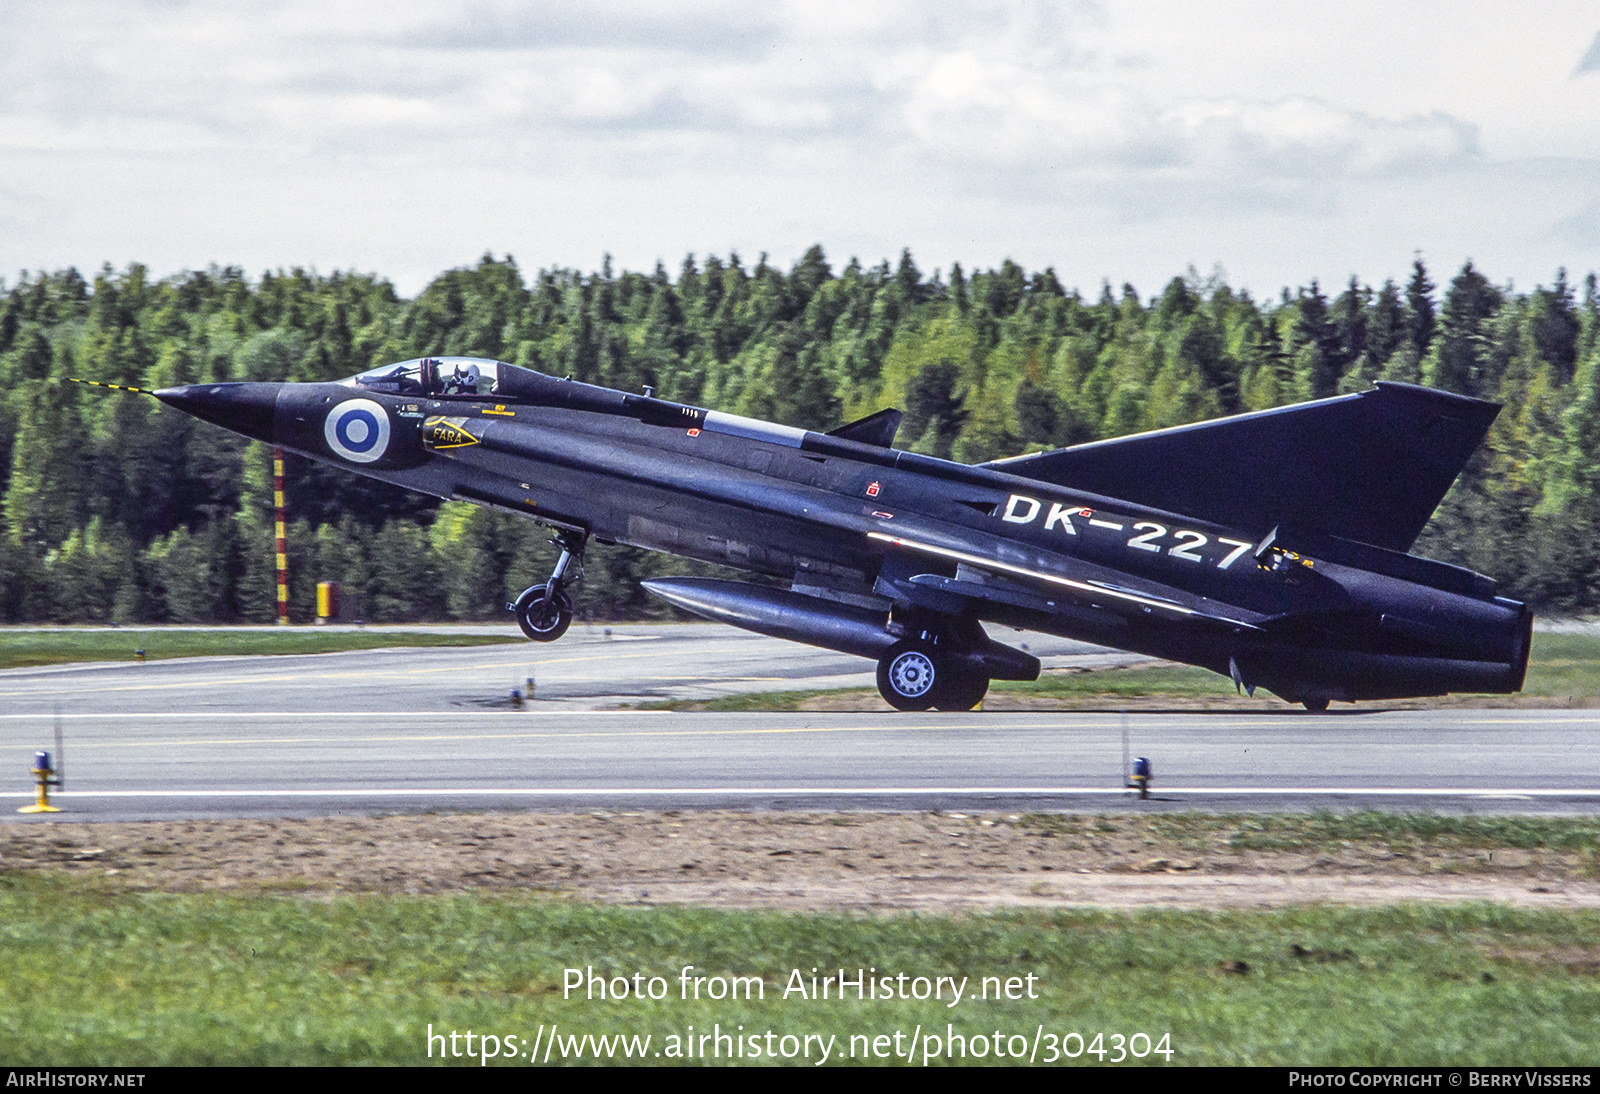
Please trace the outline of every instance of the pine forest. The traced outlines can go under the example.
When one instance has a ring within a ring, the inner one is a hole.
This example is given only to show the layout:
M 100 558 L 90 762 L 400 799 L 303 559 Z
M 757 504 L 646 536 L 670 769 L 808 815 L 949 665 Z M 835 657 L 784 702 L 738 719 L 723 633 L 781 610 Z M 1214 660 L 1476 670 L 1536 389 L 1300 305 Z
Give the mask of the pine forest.
M 633 392 L 651 385 L 660 397 L 823 431 L 886 406 L 903 409 L 899 446 L 969 463 L 1364 389 L 1381 378 L 1424 384 L 1505 404 L 1487 439 L 1413 550 L 1485 573 L 1547 615 L 1600 608 L 1600 307 L 1595 275 L 1517 291 L 1468 264 L 1438 285 L 1420 257 L 1405 284 L 1305 285 L 1262 300 L 1191 270 L 1147 297 L 1128 284 L 1084 295 L 1047 270 L 920 271 L 912 258 L 835 269 L 816 246 L 791 269 L 712 255 L 648 273 L 551 269 L 527 277 L 510 256 L 443 273 L 412 300 L 375 275 L 215 268 L 154 281 L 143 267 L 23 274 L 0 291 L 0 622 L 271 622 L 276 611 L 271 450 L 142 398 L 65 383 L 68 376 L 149 389 L 196 382 L 335 380 L 387 362 L 427 355 L 479 355 Z M 539 525 L 459 502 L 442 503 L 290 455 L 287 482 L 292 619 L 311 620 L 317 581 L 335 581 L 371 621 L 506 619 L 505 600 L 544 577 L 553 556 Z M 695 569 L 682 561 L 625 547 L 593 547 L 578 598 L 580 618 L 614 620 L 666 614 L 637 587 L 640 578 Z

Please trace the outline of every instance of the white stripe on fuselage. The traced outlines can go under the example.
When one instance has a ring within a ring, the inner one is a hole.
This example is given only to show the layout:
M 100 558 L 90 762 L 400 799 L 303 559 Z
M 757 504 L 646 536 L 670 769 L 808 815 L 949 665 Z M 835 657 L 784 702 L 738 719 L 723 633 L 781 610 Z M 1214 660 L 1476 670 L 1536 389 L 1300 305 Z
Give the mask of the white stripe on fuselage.
M 707 411 L 701 428 L 710 432 L 799 448 L 807 431 L 738 415 L 715 411 Z

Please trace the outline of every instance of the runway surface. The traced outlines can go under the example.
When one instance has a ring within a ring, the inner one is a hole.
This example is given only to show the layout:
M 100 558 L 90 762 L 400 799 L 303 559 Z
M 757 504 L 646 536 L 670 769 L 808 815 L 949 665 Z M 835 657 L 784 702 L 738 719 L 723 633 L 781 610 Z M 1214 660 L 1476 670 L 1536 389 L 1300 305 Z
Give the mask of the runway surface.
M 6 817 L 29 796 L 31 757 L 61 728 L 66 743 L 67 791 L 57 801 L 75 819 L 131 819 L 433 810 L 711 808 L 1027 810 L 1173 809 L 1282 810 L 1369 808 L 1501 812 L 1600 812 L 1600 751 L 1592 747 L 1600 710 L 1390 710 L 1363 708 L 1313 717 L 1264 700 L 1259 711 L 1157 713 L 739 714 L 595 709 L 616 703 L 766 689 L 871 685 L 870 663 L 717 626 L 580 628 L 553 646 L 396 649 L 301 657 L 217 658 L 0 671 L 0 773 L 0 804 Z M 1120 656 L 1056 639 L 1016 635 L 1051 665 L 1112 662 Z M 1157 774 L 1154 800 L 1141 802 L 1122 788 L 1124 729 L 1134 754 L 1151 757 Z M 518 710 L 509 706 L 509 690 L 533 676 L 535 699 Z

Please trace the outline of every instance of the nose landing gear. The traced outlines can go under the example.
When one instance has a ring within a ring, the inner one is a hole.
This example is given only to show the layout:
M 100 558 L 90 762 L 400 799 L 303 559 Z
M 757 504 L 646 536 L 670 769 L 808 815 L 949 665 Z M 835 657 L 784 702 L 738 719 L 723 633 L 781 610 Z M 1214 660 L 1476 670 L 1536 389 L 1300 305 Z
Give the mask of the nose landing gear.
M 576 563 L 577 579 L 581 579 L 583 553 L 587 539 L 587 533 L 560 531 L 552 541 L 562 550 L 547 582 L 525 589 L 508 608 L 515 613 L 519 627 L 530 641 L 553 642 L 566 632 L 572 620 L 573 603 L 565 588 L 569 581 L 568 573 Z

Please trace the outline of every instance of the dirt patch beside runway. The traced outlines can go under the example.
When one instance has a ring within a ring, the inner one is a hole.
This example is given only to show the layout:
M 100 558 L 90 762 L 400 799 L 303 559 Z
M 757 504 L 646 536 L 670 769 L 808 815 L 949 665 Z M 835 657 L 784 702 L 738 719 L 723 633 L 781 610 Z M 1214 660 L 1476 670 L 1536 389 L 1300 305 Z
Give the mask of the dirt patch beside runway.
M 1542 907 L 1600 907 L 1600 883 L 1594 850 L 1427 848 L 1364 840 L 1308 850 L 1243 849 L 1226 823 L 1179 826 L 1161 818 L 875 813 L 821 814 L 709 812 L 570 814 L 507 813 L 121 823 L 57 822 L 9 825 L 0 836 L 0 872 L 59 870 L 103 876 L 111 884 L 146 890 L 326 893 L 530 889 L 607 902 L 819 909 L 944 910 L 1006 906 L 1195 907 L 1268 907 L 1309 902 L 1350 904 L 1482 900 Z

